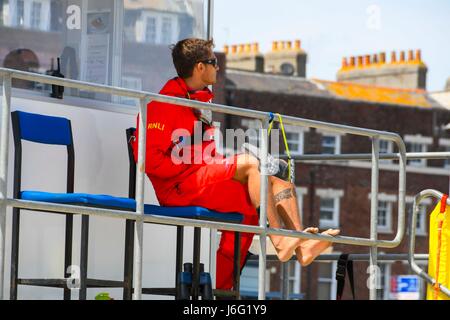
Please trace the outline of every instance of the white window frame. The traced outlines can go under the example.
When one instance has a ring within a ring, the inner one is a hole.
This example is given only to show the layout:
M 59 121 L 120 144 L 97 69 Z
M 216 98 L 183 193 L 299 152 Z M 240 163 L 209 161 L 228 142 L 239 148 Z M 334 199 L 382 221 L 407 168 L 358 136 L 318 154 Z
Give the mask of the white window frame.
M 310 130 L 307 128 L 296 126 L 288 125 L 284 125 L 285 131 L 286 133 L 297 134 L 299 135 L 297 140 L 291 140 L 287 139 L 288 145 L 290 141 L 291 142 L 298 144 L 298 148 L 296 149 L 292 149 L 291 146 L 289 150 L 291 155 L 300 155 L 304 153 L 304 133 Z M 284 143 L 283 146 L 284 148 Z
M 379 152 L 380 154 L 383 153 L 393 153 L 393 142 L 388 140 L 380 140 L 380 148 Z M 382 159 L 381 158 L 380 163 L 387 164 L 393 163 L 391 159 Z M 387 144 L 387 147 L 385 151 L 384 149 L 382 153 L 381 147 L 381 144 L 382 142 Z
M 155 44 L 170 44 L 174 42 L 178 35 L 179 31 L 179 23 L 177 14 L 172 14 L 159 12 L 149 11 L 143 11 L 139 22 L 136 22 L 141 25 L 136 27 L 136 40 L 139 42 L 146 42 L 147 38 L 146 31 L 147 33 L 147 18 L 154 18 L 156 21 L 156 31 Z M 162 30 L 163 23 L 164 19 L 169 19 L 171 22 L 171 30 L 170 39 L 169 43 L 163 43 Z
M 383 300 L 390 300 L 391 296 L 390 297 L 391 282 L 390 284 L 391 274 L 391 268 L 392 262 L 391 262 L 381 261 L 383 262 L 379 262 L 379 263 L 384 265 L 385 267 L 383 274 L 384 277 L 382 285 L 382 288 L 376 290 L 383 290 Z M 378 293 L 377 296 L 378 298 Z
M 322 282 L 323 283 L 331 283 L 330 290 L 331 290 L 330 294 L 331 300 L 335 300 L 336 298 L 337 282 L 335 278 L 336 271 L 337 267 L 337 261 L 326 262 L 318 261 L 318 263 L 325 263 L 332 264 L 331 273 L 330 278 L 324 278 L 318 277 L 317 280 L 318 284 Z M 318 295 L 317 298 L 318 300 Z
M 318 129 L 317 132 L 321 134 L 322 134 L 321 145 L 322 151 L 323 149 L 323 145 L 324 137 L 333 137 L 335 138 L 334 153 L 335 154 L 340 154 L 341 152 L 341 136 L 345 134 L 340 133 L 332 132 Z
M 405 144 L 415 144 L 420 146 L 421 147 L 421 151 L 419 152 L 427 152 L 428 145 L 432 144 L 434 140 L 430 137 L 419 135 L 405 135 L 404 138 Z M 413 159 L 415 160 L 411 160 L 407 161 L 407 165 L 413 166 L 426 167 L 427 165 L 427 160 L 425 159 Z
M 440 147 L 445 147 L 447 149 L 446 152 L 450 152 L 450 139 L 440 138 L 438 142 Z M 446 169 L 450 169 L 450 158 L 446 158 L 448 159 L 445 159 L 444 166 L 442 166 Z
M 392 221 L 393 221 L 392 217 L 393 205 L 397 200 L 397 196 L 384 193 L 379 193 L 378 196 L 378 210 L 380 207 L 380 201 L 385 202 L 387 203 L 386 220 L 386 226 L 381 226 L 378 224 L 379 222 L 377 218 L 377 232 L 382 233 L 392 233 Z M 371 200 L 371 194 L 369 194 L 368 199 Z
M 422 200 L 419 207 L 418 218 L 419 218 L 421 222 L 420 221 L 421 228 L 417 228 L 417 223 L 416 226 L 416 235 L 419 236 L 427 236 L 428 232 L 427 231 L 428 222 L 427 218 L 428 214 L 428 209 L 429 207 L 432 203 L 431 199 L 427 198 Z M 411 206 L 411 210 L 413 210 L 413 206 L 414 198 L 413 196 L 406 196 L 405 199 L 405 203 Z M 409 218 L 413 218 L 410 215 Z M 409 233 L 409 229 L 408 227 L 408 231 Z
M 36 30 L 47 31 L 50 29 L 50 0 L 24 0 L 24 11 L 23 24 L 21 25 L 17 19 L 17 4 L 18 0 L 9 0 L 9 10 L 11 25 L 15 27 L 19 27 L 28 28 Z M 41 4 L 40 21 L 38 28 L 31 26 L 32 18 L 32 9 L 35 2 Z
M 326 227 L 331 228 L 335 228 L 339 227 L 340 200 L 340 199 L 344 194 L 344 190 L 332 189 L 322 189 L 318 188 L 316 191 L 316 195 L 321 199 L 329 199 L 333 200 L 333 219 L 323 219 L 319 218 L 319 227 L 323 228 Z M 320 207 L 320 202 L 319 205 Z

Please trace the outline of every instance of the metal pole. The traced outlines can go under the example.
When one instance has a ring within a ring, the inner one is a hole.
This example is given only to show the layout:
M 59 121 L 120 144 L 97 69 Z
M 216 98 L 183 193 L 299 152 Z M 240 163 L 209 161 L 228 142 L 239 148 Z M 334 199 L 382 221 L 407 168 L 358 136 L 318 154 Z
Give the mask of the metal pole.
M 372 157 L 371 192 L 371 209 L 370 232 L 370 240 L 377 241 L 378 207 L 378 202 L 379 172 L 378 168 L 379 162 L 379 137 L 372 137 Z M 370 278 L 371 278 L 369 290 L 370 292 L 370 300 L 376 300 L 377 294 L 378 277 L 377 266 L 377 246 L 372 246 L 370 249 L 369 274 Z
M 211 279 L 212 284 L 212 288 L 215 289 L 216 287 L 216 259 L 217 243 L 216 239 L 217 235 L 217 229 L 211 227 L 210 232 L 210 239 L 209 266 L 209 271 Z
M 210 277 L 211 275 L 212 288 L 215 289 L 216 279 L 216 255 L 217 245 L 216 241 L 217 233 L 217 229 L 211 228 L 210 231 L 210 241 L 209 266 Z M 213 37 L 213 29 L 214 7 L 214 0 L 208 0 L 207 5 L 207 15 L 208 17 L 206 38 L 210 41 Z M 208 86 L 211 91 L 213 90 L 212 86 Z
M 11 77 L 9 74 L 5 74 L 3 78 L 2 112 L 1 118 L 0 147 L 0 191 L 1 195 L 0 214 L 0 300 L 4 300 L 4 274 L 6 261 L 5 260 L 5 245 L 6 223 L 7 195 L 8 156 L 9 128 L 9 119 L 11 104 Z
M 289 298 L 289 281 L 290 269 L 291 265 L 289 265 L 289 262 L 282 262 L 281 265 L 281 299 L 284 300 L 288 300 Z
M 134 244 L 135 242 L 134 261 L 134 275 L 133 279 L 134 285 L 134 289 L 133 300 L 141 300 L 142 296 L 142 267 L 143 245 L 143 226 L 144 204 L 145 161 L 146 135 L 147 131 L 146 129 L 147 117 L 146 98 L 141 98 L 139 108 L 140 115 L 139 118 L 139 123 L 140 133 L 138 139 L 138 154 L 137 171 L 136 178 L 137 176 L 136 187 L 136 213 L 142 216 L 142 218 L 136 220 L 135 227 L 135 237 Z
M 259 271 L 258 274 L 258 300 L 265 300 L 266 295 L 265 292 L 265 284 L 266 262 L 266 245 L 267 225 L 267 221 L 268 187 L 267 165 L 268 145 L 268 132 L 267 130 L 269 123 L 268 119 L 264 121 L 261 121 L 262 125 L 260 136 L 261 141 L 260 168 L 261 171 L 260 176 L 260 227 L 265 229 L 259 236 L 260 240 Z
M 213 38 L 213 34 L 214 8 L 214 1 L 212 0 L 208 0 L 207 5 L 207 13 L 208 17 L 207 30 L 206 38 L 209 40 Z

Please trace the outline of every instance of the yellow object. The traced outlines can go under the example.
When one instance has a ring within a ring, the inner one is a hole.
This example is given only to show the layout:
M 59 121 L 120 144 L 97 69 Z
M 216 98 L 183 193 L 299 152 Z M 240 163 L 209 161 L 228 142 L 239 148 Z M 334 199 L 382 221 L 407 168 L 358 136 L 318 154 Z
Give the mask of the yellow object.
M 284 126 L 283 124 L 281 115 L 278 113 L 275 114 L 278 116 L 281 129 L 285 147 L 286 153 L 288 157 L 288 172 L 291 182 L 295 182 L 293 180 L 293 175 L 294 163 L 292 160 L 290 152 L 288 145 L 287 138 L 285 132 Z M 269 137 L 273 126 L 273 120 L 272 120 L 269 125 L 268 132 Z
M 441 284 L 450 289 L 450 210 L 450 206 L 446 204 L 444 212 L 441 212 L 441 202 L 439 202 L 434 209 L 430 216 L 429 243 L 429 257 L 428 274 Z M 439 291 L 439 287 L 428 284 L 427 287 L 427 300 L 450 300 L 450 297 Z

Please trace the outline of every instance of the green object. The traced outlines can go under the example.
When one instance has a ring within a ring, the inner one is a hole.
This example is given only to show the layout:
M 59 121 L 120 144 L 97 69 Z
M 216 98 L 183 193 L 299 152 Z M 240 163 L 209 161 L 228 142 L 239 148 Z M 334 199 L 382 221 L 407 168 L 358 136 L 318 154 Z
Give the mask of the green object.
M 115 300 L 113 299 L 109 296 L 109 293 L 105 292 L 101 292 L 103 293 L 100 293 L 95 296 L 95 300 Z

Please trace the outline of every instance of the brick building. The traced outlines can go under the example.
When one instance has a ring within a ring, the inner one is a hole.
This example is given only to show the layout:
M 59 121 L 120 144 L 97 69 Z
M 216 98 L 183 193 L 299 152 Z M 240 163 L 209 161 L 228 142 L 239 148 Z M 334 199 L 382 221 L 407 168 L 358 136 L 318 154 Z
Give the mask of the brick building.
M 404 51 L 397 62 L 394 52 L 389 63 L 385 59 L 385 54 L 345 59 L 337 77 L 337 82 L 306 79 L 306 55 L 297 41 L 295 48 L 289 43 L 274 42 L 272 53 L 264 55 L 259 53 L 257 45 L 238 45 L 225 48 L 225 55 L 217 53 L 221 61 L 221 77 L 215 89 L 218 103 L 309 119 L 392 132 L 401 134 L 409 152 L 440 151 L 449 150 L 450 136 L 445 125 L 450 122 L 450 113 L 425 90 L 426 68 L 418 50 L 415 55 L 410 51 L 406 61 Z M 342 235 L 369 237 L 371 166 L 370 161 L 313 161 L 296 163 L 296 182 L 299 204 L 305 226 L 318 226 L 322 229 L 331 227 L 340 228 Z M 371 153 L 371 139 L 353 135 L 340 135 L 308 128 L 287 127 L 287 136 L 292 154 L 349 153 Z M 297 294 L 306 299 L 333 299 L 336 285 L 334 278 L 336 263 L 316 262 L 302 269 L 297 262 L 289 262 L 289 272 L 290 294 Z M 380 165 L 378 227 L 378 239 L 393 239 L 397 229 L 398 185 L 398 160 L 381 160 Z M 408 160 L 407 169 L 406 201 L 407 213 L 411 211 L 413 197 L 421 190 L 430 188 L 445 192 L 449 189 L 449 162 L 444 160 L 427 160 Z M 390 276 L 411 274 L 407 262 L 380 262 L 382 289 L 378 290 L 378 299 L 389 299 Z M 416 253 L 428 253 L 428 228 L 426 215 L 435 205 L 429 201 L 420 211 L 417 228 Z M 366 284 L 368 277 L 368 262 L 354 262 L 357 299 L 368 299 L 369 291 Z M 218 116 L 217 120 L 225 121 L 225 128 L 249 128 L 257 126 L 255 121 L 232 116 Z M 268 266 L 270 277 L 270 291 L 280 290 L 281 264 L 272 261 Z M 369 253 L 368 247 L 334 244 L 330 253 Z M 379 253 L 408 253 L 408 234 L 406 234 L 400 246 L 393 249 L 379 249 Z M 246 266 L 243 273 L 250 278 L 256 275 L 257 261 Z M 391 142 L 381 140 L 380 152 L 397 152 Z M 350 291 L 347 284 L 343 299 L 350 299 Z M 243 289 L 248 289 L 244 278 Z

